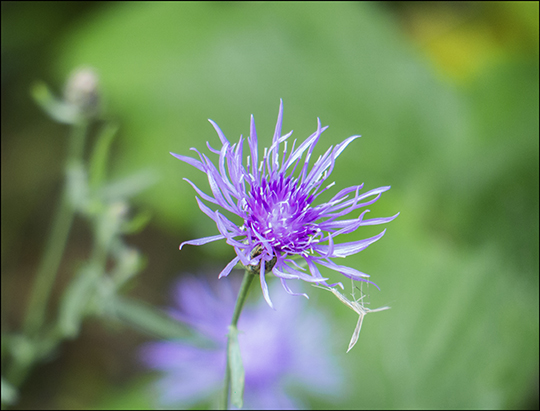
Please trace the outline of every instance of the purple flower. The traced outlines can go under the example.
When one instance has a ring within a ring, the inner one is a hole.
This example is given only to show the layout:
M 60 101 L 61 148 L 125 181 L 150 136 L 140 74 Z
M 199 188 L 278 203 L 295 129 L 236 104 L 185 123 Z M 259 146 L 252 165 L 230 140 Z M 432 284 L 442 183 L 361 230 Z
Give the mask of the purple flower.
M 301 403 L 288 395 L 287 390 L 294 387 L 323 396 L 338 396 L 343 381 L 342 370 L 325 350 L 332 345 L 331 336 L 325 316 L 313 309 L 303 310 L 302 300 L 286 298 L 286 294 L 273 289 L 275 303 L 280 309 L 276 311 L 268 311 L 266 303 L 261 300 L 257 306 L 247 305 L 239 320 L 239 341 L 245 373 L 244 403 L 246 408 L 261 409 L 286 409 L 303 407 Z M 217 344 L 215 348 L 200 348 L 181 341 L 164 341 L 145 344 L 141 352 L 142 360 L 149 367 L 163 373 L 156 385 L 162 406 L 180 405 L 187 407 L 219 393 L 223 388 L 226 356 L 227 332 L 240 282 L 235 282 L 235 288 L 229 282 L 213 291 L 206 280 L 188 276 L 177 283 L 175 298 L 178 307 L 169 312 L 173 317 L 191 326 Z
M 200 160 L 173 153 L 175 157 L 197 168 L 207 174 L 212 196 L 205 193 L 187 179 L 202 199 L 238 216 L 244 221 L 238 226 L 218 210 L 213 210 L 196 197 L 200 209 L 215 222 L 220 234 L 184 242 L 180 245 L 201 245 L 224 238 L 236 250 L 236 257 L 219 273 L 219 278 L 226 276 L 238 262 L 260 274 L 260 282 L 264 297 L 272 308 L 264 273 L 271 271 L 280 281 L 287 292 L 294 295 L 308 295 L 293 293 L 288 286 L 287 280 L 295 279 L 328 285 L 318 269 L 317 264 L 338 272 L 349 278 L 368 282 L 368 275 L 353 268 L 336 264 L 331 258 L 345 257 L 359 252 L 382 237 L 386 230 L 373 237 L 357 241 L 335 244 L 335 238 L 341 234 L 351 233 L 361 226 L 382 224 L 392 221 L 399 213 L 391 217 L 366 219 L 365 215 L 370 210 L 364 210 L 357 218 L 338 220 L 355 210 L 373 204 L 390 186 L 381 187 L 360 194 L 363 184 L 341 190 L 329 202 L 313 205 L 315 199 L 335 183 L 322 187 L 333 170 L 336 159 L 350 143 L 361 136 L 352 136 L 328 150 L 316 160 L 310 171 L 308 165 L 314 148 L 322 133 L 328 127 L 322 127 L 319 118 L 316 131 L 295 149 L 296 139 L 289 150 L 286 143 L 292 132 L 281 136 L 283 105 L 281 100 L 276 128 L 270 148 L 265 148 L 263 158 L 259 160 L 258 143 L 254 119 L 252 115 L 248 142 L 250 153 L 244 165 L 243 150 L 244 140 L 242 135 L 237 144 L 231 144 L 217 125 L 210 119 L 223 145 L 220 150 L 213 149 L 207 142 L 208 149 L 219 156 L 218 166 L 214 165 L 207 156 L 192 148 L 199 156 Z M 297 263 L 296 259 L 303 259 L 309 271 Z M 293 175 L 299 169 L 298 177 Z

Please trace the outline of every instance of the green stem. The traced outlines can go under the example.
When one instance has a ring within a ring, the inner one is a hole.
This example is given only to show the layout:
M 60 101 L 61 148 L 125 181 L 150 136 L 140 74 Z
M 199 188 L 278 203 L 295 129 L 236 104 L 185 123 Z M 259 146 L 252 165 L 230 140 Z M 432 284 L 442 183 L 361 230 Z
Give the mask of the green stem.
M 255 276 L 254 274 L 247 270 L 246 269 L 243 279 L 239 292 L 236 303 L 230 327 L 229 328 L 236 331 L 239 318 L 245 301 L 248 293 L 249 288 Z M 229 401 L 230 381 L 231 377 L 230 373 L 229 354 L 228 356 L 229 348 L 229 338 L 228 336 L 227 345 L 227 350 L 226 371 L 225 380 L 223 409 L 226 410 L 228 409 Z
M 65 247 L 74 216 L 75 211 L 71 203 L 68 188 L 67 177 L 62 194 L 61 202 L 57 210 L 49 240 L 46 244 L 46 248 L 37 273 L 30 300 L 24 326 L 24 331 L 26 335 L 33 336 L 42 326 L 48 301 L 57 273 Z M 69 144 L 68 153 L 66 164 L 66 171 L 75 164 L 82 162 L 82 157 L 87 126 L 86 122 L 74 125 Z

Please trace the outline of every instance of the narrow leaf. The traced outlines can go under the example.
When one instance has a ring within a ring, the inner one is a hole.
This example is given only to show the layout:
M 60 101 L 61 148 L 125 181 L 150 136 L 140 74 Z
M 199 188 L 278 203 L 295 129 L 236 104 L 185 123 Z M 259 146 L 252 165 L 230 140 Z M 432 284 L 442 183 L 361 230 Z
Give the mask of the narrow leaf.
M 243 402 L 244 381 L 245 377 L 238 340 L 238 331 L 236 327 L 230 326 L 229 329 L 228 352 L 228 361 L 230 370 L 231 382 L 231 401 L 234 406 L 238 408 L 242 408 Z
M 133 234 L 138 232 L 142 230 L 147 224 L 151 220 L 152 215 L 150 211 L 146 210 L 139 213 L 129 221 L 123 223 L 121 229 L 123 234 Z
M 74 209 L 82 211 L 86 210 L 89 204 L 89 196 L 88 181 L 84 164 L 76 162 L 69 165 L 67 169 L 67 186 L 69 199 Z
M 93 152 L 89 167 L 90 181 L 90 185 L 93 189 L 99 187 L 105 179 L 106 171 L 106 166 L 111 144 L 118 129 L 118 125 L 107 124 L 101 131 L 96 142 Z
M 107 315 L 111 318 L 117 319 L 129 326 L 152 336 L 165 339 L 174 339 L 191 340 L 198 345 L 209 345 L 209 341 L 186 326 L 172 318 L 166 313 L 144 302 L 129 298 L 116 296 L 108 307 Z
M 95 267 L 89 266 L 85 266 L 78 272 L 76 276 L 69 285 L 63 297 L 59 313 L 58 326 L 62 334 L 69 338 L 73 338 L 77 336 L 83 319 L 87 312 L 89 301 L 95 293 L 100 274 Z
M 154 184 L 158 179 L 156 173 L 151 170 L 144 170 L 132 175 L 110 183 L 102 187 L 98 190 L 98 194 L 103 200 L 112 201 L 122 199 L 136 195 Z
M 80 121 L 78 110 L 73 105 L 65 103 L 64 101 L 59 100 L 54 96 L 45 83 L 41 82 L 38 82 L 32 86 L 31 91 L 32 97 L 41 108 L 55 121 L 66 124 L 74 124 Z
M 10 384 L 2 377 L 1 380 L 1 403 L 4 404 L 12 404 L 16 402 L 18 396 L 17 393 L 16 389 Z

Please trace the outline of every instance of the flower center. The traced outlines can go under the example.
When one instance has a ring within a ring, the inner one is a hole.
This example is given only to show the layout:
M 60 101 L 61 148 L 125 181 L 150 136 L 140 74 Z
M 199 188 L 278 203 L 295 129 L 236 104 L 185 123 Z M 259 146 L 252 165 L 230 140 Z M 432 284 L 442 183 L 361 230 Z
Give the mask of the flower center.
M 290 177 L 285 178 L 280 175 L 272 180 L 263 179 L 261 185 L 252 186 L 247 202 L 247 210 L 248 216 L 245 222 L 255 235 L 254 240 L 261 239 L 269 243 L 274 250 L 290 253 L 300 253 L 308 249 L 313 240 L 313 236 L 317 233 L 317 228 L 311 223 L 317 218 L 317 214 L 310 206 L 313 198 L 301 190 L 302 187 L 297 187 L 297 180 Z

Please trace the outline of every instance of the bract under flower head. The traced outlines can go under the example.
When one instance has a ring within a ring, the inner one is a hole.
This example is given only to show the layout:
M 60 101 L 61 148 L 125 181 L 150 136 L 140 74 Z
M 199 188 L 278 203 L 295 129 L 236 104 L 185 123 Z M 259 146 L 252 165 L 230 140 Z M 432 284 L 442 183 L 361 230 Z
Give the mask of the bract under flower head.
M 336 159 L 351 142 L 360 137 L 356 135 L 329 149 L 317 159 L 309 171 L 309 162 L 314 149 L 322 133 L 328 126 L 322 127 L 318 118 L 316 131 L 296 148 L 296 139 L 289 150 L 287 143 L 292 131 L 282 136 L 283 104 L 281 100 L 276 127 L 271 146 L 264 149 L 263 157 L 259 159 L 258 143 L 254 119 L 251 115 L 250 135 L 248 139 L 250 154 L 244 163 L 243 149 L 244 141 L 242 135 L 237 143 L 231 144 L 216 123 L 210 120 L 218 135 L 222 145 L 220 150 L 213 149 L 207 142 L 209 150 L 219 156 L 218 166 L 214 165 L 206 155 L 193 148 L 200 160 L 178 154 L 170 153 L 175 157 L 197 168 L 207 174 L 212 195 L 208 195 L 187 179 L 202 199 L 196 197 L 200 209 L 215 222 L 220 234 L 184 242 L 180 245 L 201 245 L 224 238 L 236 250 L 236 257 L 224 268 L 219 277 L 227 276 L 236 264 L 240 263 L 259 272 L 262 291 L 267 302 L 272 307 L 265 278 L 266 272 L 270 271 L 281 280 L 283 286 L 288 293 L 298 295 L 290 290 L 286 280 L 296 279 L 328 286 L 316 264 L 330 268 L 351 279 L 369 282 L 368 275 L 353 268 L 336 264 L 331 258 L 348 256 L 359 252 L 382 237 L 386 230 L 373 237 L 357 241 L 335 244 L 334 239 L 341 234 L 351 233 L 361 226 L 382 224 L 392 221 L 399 213 L 391 217 L 366 219 L 367 209 L 354 219 L 338 219 L 354 211 L 372 204 L 391 186 L 380 187 L 360 194 L 363 184 L 341 190 L 329 202 L 313 205 L 315 199 L 335 183 L 323 186 L 333 170 Z M 243 225 L 234 224 L 221 211 L 211 209 L 202 200 L 219 206 L 243 219 Z M 296 258 L 304 259 L 307 270 L 297 263 Z

